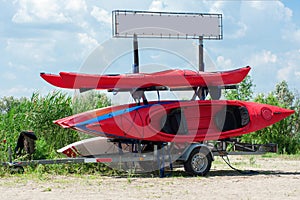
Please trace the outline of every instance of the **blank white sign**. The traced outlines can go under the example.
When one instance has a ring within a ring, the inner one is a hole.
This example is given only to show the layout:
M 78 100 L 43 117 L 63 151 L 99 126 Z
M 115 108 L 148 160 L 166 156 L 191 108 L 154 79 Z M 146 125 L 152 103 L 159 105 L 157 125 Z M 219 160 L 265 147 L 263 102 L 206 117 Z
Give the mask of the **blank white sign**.
M 139 37 L 152 37 L 173 38 L 196 39 L 200 37 L 204 39 L 222 39 L 222 14 L 212 14 L 190 13 L 177 13 L 155 12 L 129 11 L 113 11 L 113 33 L 114 37 L 131 37 L 135 34 Z

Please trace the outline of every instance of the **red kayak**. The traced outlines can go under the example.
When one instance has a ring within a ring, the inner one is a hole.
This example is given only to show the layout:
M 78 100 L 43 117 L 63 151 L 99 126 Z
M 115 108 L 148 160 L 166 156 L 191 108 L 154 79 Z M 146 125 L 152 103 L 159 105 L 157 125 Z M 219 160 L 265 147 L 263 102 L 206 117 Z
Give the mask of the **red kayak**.
M 182 87 L 191 86 L 189 87 L 208 86 L 221 86 L 235 84 L 240 83 L 247 75 L 251 68 L 248 66 L 246 67 L 228 71 L 220 72 L 199 72 L 188 70 L 168 70 L 159 72 L 151 73 L 119 74 L 121 75 L 106 75 L 86 74 L 66 72 L 60 72 L 59 75 L 41 73 L 40 76 L 49 83 L 55 86 L 63 88 L 76 89 L 81 89 L 85 88 L 92 89 L 112 89 L 145 88 L 155 86 L 166 86 L 171 88 Z
M 209 140 L 216 140 L 238 136 L 259 130 L 271 125 L 285 118 L 294 113 L 294 111 L 274 106 L 251 102 L 227 100 L 211 101 L 203 100 L 197 101 L 171 101 L 149 102 L 149 104 L 144 104 L 140 105 L 132 104 L 102 108 L 82 113 L 55 121 L 55 123 L 65 128 L 70 128 L 93 135 L 109 137 L 109 138 L 132 139 L 149 141 L 172 142 L 199 142 Z

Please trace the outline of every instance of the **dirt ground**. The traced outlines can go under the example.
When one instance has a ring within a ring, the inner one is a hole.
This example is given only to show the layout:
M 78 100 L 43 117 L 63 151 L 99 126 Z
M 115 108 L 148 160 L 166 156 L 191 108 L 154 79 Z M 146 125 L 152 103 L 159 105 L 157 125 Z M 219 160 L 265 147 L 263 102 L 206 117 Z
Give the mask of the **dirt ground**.
M 37 199 L 55 200 L 60 199 L 66 200 L 87 199 L 181 199 L 280 199 L 300 199 L 300 158 L 290 159 L 292 158 L 278 157 L 264 158 L 260 156 L 230 156 L 231 162 L 236 168 L 247 170 L 254 170 L 259 173 L 249 174 L 242 174 L 229 168 L 220 158 L 213 162 L 212 168 L 208 176 L 204 177 L 192 177 L 180 172 L 173 172 L 173 176 L 164 178 L 159 178 L 155 176 L 149 175 L 138 177 L 127 176 L 123 177 L 110 177 L 97 175 L 85 176 L 55 176 L 49 175 L 46 179 L 32 178 L 22 175 L 0 178 L 0 200 L 12 199 L 16 200 Z

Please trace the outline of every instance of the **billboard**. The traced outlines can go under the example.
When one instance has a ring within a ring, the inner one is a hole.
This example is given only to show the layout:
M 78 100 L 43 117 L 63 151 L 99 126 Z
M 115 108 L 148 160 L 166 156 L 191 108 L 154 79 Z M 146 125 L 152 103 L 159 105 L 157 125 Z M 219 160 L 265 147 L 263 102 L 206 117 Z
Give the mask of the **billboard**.
M 138 37 L 157 38 L 167 38 L 190 39 L 199 39 L 200 37 L 203 39 L 214 39 L 218 40 L 222 39 L 222 14 L 189 13 L 160 12 L 137 11 L 115 10 L 117 11 L 113 11 L 113 37 L 132 37 L 135 33 Z

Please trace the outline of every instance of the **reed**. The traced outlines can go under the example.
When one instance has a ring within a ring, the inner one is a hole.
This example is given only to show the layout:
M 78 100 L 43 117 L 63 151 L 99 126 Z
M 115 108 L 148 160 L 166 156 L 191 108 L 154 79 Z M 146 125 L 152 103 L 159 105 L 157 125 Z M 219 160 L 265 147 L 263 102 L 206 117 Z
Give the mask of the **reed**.
M 79 133 L 70 129 L 64 129 L 54 124 L 52 121 L 72 115 L 75 113 L 110 105 L 110 102 L 106 95 L 95 92 L 90 92 L 84 95 L 80 95 L 75 98 L 59 91 L 54 91 L 44 96 L 34 92 L 30 98 L 24 98 L 4 97 L 0 100 L 0 149 L 0 159 L 3 160 L 7 159 L 6 154 L 8 146 L 9 145 L 14 149 L 16 145 L 16 142 L 20 132 L 24 130 L 30 130 L 34 131 L 38 138 L 36 148 L 36 152 L 33 158 L 36 159 L 55 158 L 60 156 L 56 152 L 56 150 L 66 145 L 80 140 L 81 138 Z M 6 143 L 1 142 L 5 140 Z

